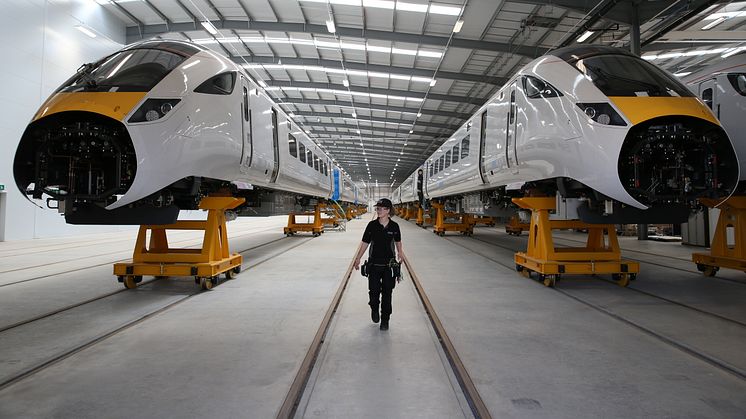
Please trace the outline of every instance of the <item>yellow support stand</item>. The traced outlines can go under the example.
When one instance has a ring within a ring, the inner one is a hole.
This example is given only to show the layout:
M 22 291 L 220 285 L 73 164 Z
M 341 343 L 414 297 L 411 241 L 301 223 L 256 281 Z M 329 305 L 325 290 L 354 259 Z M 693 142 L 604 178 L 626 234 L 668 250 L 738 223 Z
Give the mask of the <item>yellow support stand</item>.
M 486 216 L 473 216 L 472 220 L 476 226 L 482 224 L 489 227 L 494 227 L 495 225 L 495 221 L 494 217 Z
M 460 232 L 462 234 L 469 236 L 473 235 L 473 230 L 474 224 L 472 220 L 472 216 L 469 214 L 460 214 L 444 211 L 444 204 L 435 202 L 431 206 L 436 210 L 435 223 L 433 229 L 434 233 L 440 236 L 444 236 L 446 231 Z M 462 221 L 455 223 L 446 223 L 444 219 L 448 217 L 453 218 L 459 217 Z
M 314 206 L 314 212 L 295 213 L 293 212 L 288 215 L 288 225 L 284 229 L 284 234 L 289 237 L 299 232 L 311 232 L 315 238 L 324 232 L 324 225 L 321 216 L 321 209 L 322 203 L 320 202 Z M 296 216 L 314 216 L 314 221 L 310 223 L 300 223 L 296 221 Z
M 549 211 L 555 209 L 555 197 L 528 197 L 526 198 L 514 198 L 513 202 L 523 208 L 532 210 L 527 252 L 517 252 L 514 257 L 517 271 L 527 276 L 536 271 L 545 286 L 553 286 L 562 274 L 611 274 L 620 286 L 627 286 L 639 271 L 639 263 L 622 259 L 614 225 L 608 224 L 601 225 L 589 224 L 575 220 L 549 220 Z M 588 231 L 586 246 L 574 248 L 554 248 L 552 233 L 552 229 L 584 229 Z
M 206 197 L 199 203 L 199 208 L 208 211 L 207 221 L 185 220 L 166 225 L 141 225 L 139 231 L 131 262 L 113 264 L 113 272 L 127 289 L 135 288 L 145 274 L 157 277 L 180 276 L 194 276 L 196 282 L 200 283 L 203 289 L 210 289 L 217 284 L 221 273 L 225 273 L 226 279 L 232 279 L 241 270 L 242 256 L 236 253 L 229 254 L 225 214 L 225 210 L 234 208 L 243 203 L 244 198 L 224 197 Z M 204 238 L 201 249 L 182 249 L 169 247 L 166 230 L 204 230 Z M 148 230 L 150 231 L 149 247 L 145 244 Z
M 720 205 L 720 213 L 711 246 L 710 253 L 692 253 L 692 260 L 697 264 L 697 268 L 706 276 L 714 276 L 720 268 L 726 268 L 740 270 L 746 272 L 746 196 L 732 196 Z M 711 199 L 700 199 L 702 203 L 709 207 L 714 207 L 719 202 Z
M 520 222 L 520 217 L 516 214 L 511 217 L 508 224 L 505 225 L 506 232 L 510 235 L 520 236 L 523 231 L 528 231 L 530 227 L 529 223 L 524 223 Z

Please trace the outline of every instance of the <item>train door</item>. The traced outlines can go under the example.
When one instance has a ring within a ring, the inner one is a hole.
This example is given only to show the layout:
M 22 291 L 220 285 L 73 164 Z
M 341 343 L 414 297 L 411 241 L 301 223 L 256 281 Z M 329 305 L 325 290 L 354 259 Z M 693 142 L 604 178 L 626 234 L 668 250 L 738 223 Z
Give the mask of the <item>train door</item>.
M 713 111 L 717 118 L 720 118 L 720 109 L 719 102 L 717 96 L 717 86 L 716 79 L 711 79 L 700 83 L 699 88 L 699 95 L 704 103 Z
M 279 172 L 279 154 L 280 156 L 279 147 L 279 129 L 277 117 L 277 110 L 274 108 L 272 108 L 271 119 L 272 129 L 273 143 L 274 161 L 270 183 L 276 182 Z
M 242 142 L 242 151 L 240 168 L 241 172 L 246 173 L 251 165 L 252 164 L 253 150 L 253 144 L 251 120 L 250 97 L 250 85 L 247 79 L 244 76 L 240 76 L 241 82 L 242 100 L 240 106 Z
M 421 207 L 425 207 L 423 186 L 424 184 L 424 172 L 423 168 L 419 168 L 417 173 L 416 184 L 416 195 Z
M 517 82 L 514 82 L 510 87 L 510 106 L 507 120 L 505 149 L 507 166 L 513 174 L 518 174 L 518 165 L 516 149 L 517 135 L 516 137 L 517 115 L 517 102 L 516 98 Z
M 483 183 L 488 183 L 486 177 L 486 166 L 487 156 L 485 152 L 486 148 L 487 114 L 486 110 L 481 114 L 480 125 L 479 140 L 478 165 L 478 169 L 480 177 Z

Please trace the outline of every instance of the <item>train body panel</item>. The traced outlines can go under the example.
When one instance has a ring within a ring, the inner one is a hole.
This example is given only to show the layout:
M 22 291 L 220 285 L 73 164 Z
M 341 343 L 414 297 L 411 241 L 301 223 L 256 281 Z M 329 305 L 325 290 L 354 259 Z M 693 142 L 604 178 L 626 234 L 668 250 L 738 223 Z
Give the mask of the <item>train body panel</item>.
M 746 180 L 746 121 L 744 117 L 746 113 L 746 54 L 737 54 L 685 77 L 683 81 L 692 92 L 698 96 L 720 121 L 734 144 L 739 161 L 741 181 Z

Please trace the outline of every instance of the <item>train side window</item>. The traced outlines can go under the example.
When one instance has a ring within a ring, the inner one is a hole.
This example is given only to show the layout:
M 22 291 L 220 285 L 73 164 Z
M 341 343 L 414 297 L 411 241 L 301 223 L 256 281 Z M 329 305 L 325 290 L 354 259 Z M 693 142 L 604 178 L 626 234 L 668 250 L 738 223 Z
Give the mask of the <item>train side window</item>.
M 314 161 L 314 168 L 316 171 L 320 171 L 319 164 L 319 159 L 314 153 L 313 157 Z
M 707 106 L 711 109 L 713 108 L 713 90 L 712 88 L 708 88 L 706 89 L 701 92 L 702 99 Z
M 459 145 L 461 144 L 457 144 L 453 147 L 452 152 L 453 150 L 452 156 L 453 158 L 452 163 L 455 163 L 459 161 Z
M 298 157 L 297 148 L 297 143 L 296 139 L 292 134 L 288 134 L 288 139 L 289 151 L 292 156 L 297 158 Z
M 461 141 L 461 152 L 460 154 L 461 160 L 469 155 L 469 149 L 470 141 L 468 136 Z
M 306 161 L 306 149 L 304 144 L 303 143 L 299 143 L 299 157 L 301 162 L 305 163 Z
M 561 93 L 547 82 L 536 77 L 530 76 L 523 76 L 522 81 L 526 96 L 531 99 L 555 97 L 561 96 Z
M 213 77 L 204 82 L 193 91 L 198 93 L 222 95 L 230 95 L 233 91 L 236 79 L 236 72 L 226 72 Z
M 428 168 L 429 173 L 428 178 L 432 178 L 433 174 L 433 166 L 432 162 L 428 164 L 429 170 Z
M 322 163 L 323 173 L 326 176 L 328 176 L 327 168 L 327 164 L 328 163 L 324 162 Z
M 441 155 L 440 159 L 439 160 L 439 168 L 441 171 L 445 169 L 445 155 Z
M 452 159 L 452 154 L 451 150 L 448 150 L 445 155 L 445 166 L 443 167 L 447 168 L 451 165 Z
M 313 168 L 313 154 L 311 150 L 309 149 L 307 149 L 307 163 L 309 167 Z
M 730 74 L 727 76 L 729 81 L 735 90 L 742 96 L 746 96 L 746 74 L 742 73 L 736 74 Z

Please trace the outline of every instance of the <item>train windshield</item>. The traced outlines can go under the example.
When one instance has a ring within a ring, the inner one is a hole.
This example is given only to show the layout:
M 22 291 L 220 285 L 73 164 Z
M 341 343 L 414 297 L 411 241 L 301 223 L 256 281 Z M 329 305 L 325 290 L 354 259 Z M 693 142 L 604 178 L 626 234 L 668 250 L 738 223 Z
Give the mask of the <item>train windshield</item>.
M 742 73 L 727 74 L 729 75 L 727 77 L 733 88 L 742 96 L 746 96 L 746 74 Z
M 67 81 L 57 92 L 78 92 L 82 91 L 93 92 L 148 92 L 161 80 L 177 66 L 187 58 L 174 52 L 157 49 L 131 49 L 118 52 L 95 63 L 83 65 L 74 76 Z
M 574 65 L 584 74 L 607 96 L 694 96 L 691 92 L 673 77 L 655 66 L 637 57 L 617 54 L 599 55 L 579 60 Z

